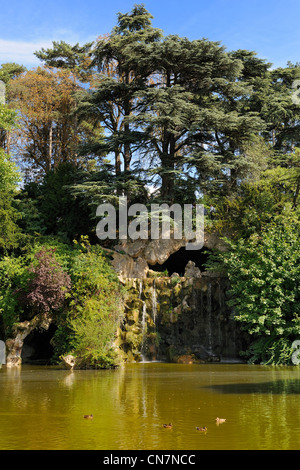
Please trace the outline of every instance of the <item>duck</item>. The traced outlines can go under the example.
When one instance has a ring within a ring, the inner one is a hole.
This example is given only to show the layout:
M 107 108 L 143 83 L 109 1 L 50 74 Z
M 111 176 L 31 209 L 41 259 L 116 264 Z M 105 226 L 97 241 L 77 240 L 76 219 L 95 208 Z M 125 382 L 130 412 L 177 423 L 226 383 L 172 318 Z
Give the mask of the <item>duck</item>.
M 205 426 L 203 427 L 196 427 L 197 432 L 198 431 L 205 432 L 207 431 L 207 427 Z
M 219 424 L 221 424 L 226 422 L 226 419 L 224 419 L 217 417 L 216 419 L 216 423 Z
M 93 414 L 89 414 L 91 415 L 84 415 L 84 418 L 87 419 L 93 419 Z
M 171 424 L 173 423 L 168 423 L 170 424 L 163 424 L 163 427 L 166 428 L 171 429 L 173 425 Z

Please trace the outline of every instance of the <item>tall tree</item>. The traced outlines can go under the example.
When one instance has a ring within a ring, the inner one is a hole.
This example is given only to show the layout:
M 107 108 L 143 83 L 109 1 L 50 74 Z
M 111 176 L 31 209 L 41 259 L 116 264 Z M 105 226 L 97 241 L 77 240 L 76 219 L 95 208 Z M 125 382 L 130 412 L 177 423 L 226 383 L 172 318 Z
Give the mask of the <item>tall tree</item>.
M 6 151 L 6 147 L 0 141 L 0 254 L 6 253 L 18 246 L 20 239 L 20 230 L 16 222 L 19 220 L 20 215 L 14 206 L 13 201 L 18 189 L 18 185 L 21 181 L 21 175 L 18 167 L 10 158 L 10 157 Z M 16 113 L 8 108 L 5 104 L 0 104 L 0 130 L 9 131 L 16 125 Z
M 293 151 L 296 146 L 299 146 L 299 103 L 292 101 L 293 94 L 298 91 L 292 86 L 299 84 L 300 74 L 300 65 L 288 63 L 287 67 L 271 68 L 271 64 L 262 59 L 258 58 L 255 52 L 242 50 L 232 52 L 232 56 L 243 61 L 243 70 L 240 80 L 251 86 L 252 92 L 244 101 L 244 113 L 257 112 L 265 124 L 261 132 L 267 143 L 270 143 L 274 150 L 284 152 Z
M 25 164 L 26 171 L 30 173 L 31 177 L 35 173 L 44 174 L 58 167 L 59 164 L 68 161 L 78 165 L 80 161 L 77 153 L 78 145 L 88 136 L 93 139 L 93 132 L 85 123 L 74 132 L 73 114 L 74 110 L 74 93 L 79 89 L 72 73 L 68 70 L 53 70 L 39 67 L 35 70 L 31 70 L 13 81 L 10 88 L 10 95 L 14 105 L 20 112 L 20 124 L 19 128 L 20 136 L 18 144 L 18 149 Z
M 216 77 L 215 82 L 211 90 L 210 108 L 207 121 L 209 125 L 204 145 L 195 151 L 195 156 L 200 159 L 196 164 L 202 189 L 209 189 L 212 194 L 232 193 L 236 191 L 238 186 L 243 179 L 257 173 L 261 162 L 261 168 L 265 169 L 265 154 L 269 153 L 267 148 L 259 137 L 265 126 L 265 122 L 257 109 L 249 104 L 254 93 L 253 82 L 258 77 L 264 76 L 269 66 L 265 61 L 257 57 L 253 52 L 240 50 L 226 55 L 236 63 L 235 75 L 229 75 L 221 77 Z
M 273 98 L 267 110 L 268 114 L 265 119 L 269 124 L 268 129 L 271 136 L 272 143 L 275 149 L 284 153 L 293 152 L 295 148 L 300 146 L 300 140 L 299 136 L 300 126 L 299 122 L 300 114 L 300 100 L 293 101 L 293 95 L 295 91 L 294 84 L 299 84 L 300 76 L 300 64 L 294 64 L 289 63 L 287 67 L 283 68 L 277 68 L 271 72 L 271 84 L 273 93 L 269 96 Z
M 7 85 L 9 85 L 10 81 L 16 78 L 26 71 L 26 68 L 22 65 L 21 65 L 14 63 L 4 63 L 1 65 L 0 72 L 0 80 L 4 82 Z
M 83 86 L 86 87 L 89 82 L 93 79 L 93 72 L 90 66 L 91 62 L 90 54 L 93 43 L 92 41 L 81 46 L 78 43 L 72 46 L 64 41 L 53 41 L 53 47 L 48 49 L 43 48 L 40 50 L 35 52 L 35 55 L 48 67 L 54 68 L 57 70 L 62 70 L 69 71 L 74 81 L 74 90 L 79 91 Z M 73 129 L 74 139 L 78 139 L 80 133 L 80 129 L 84 127 L 89 129 L 90 137 L 92 141 L 92 129 L 89 123 L 89 119 L 85 119 L 80 126 L 78 122 L 78 112 L 77 114 L 78 100 L 77 93 L 74 93 L 72 109 L 69 117 L 73 123 Z M 99 131 L 99 126 L 96 126 L 95 132 Z
M 19 170 L 14 162 L 10 161 L 8 157 L 0 147 L 0 253 L 5 254 L 18 246 L 21 234 L 17 222 L 20 216 L 13 203 L 14 197 L 17 191 L 17 186 L 21 179 L 21 176 Z
M 152 16 L 143 5 L 135 5 L 131 12 L 125 14 L 119 13 L 117 26 L 112 31 L 109 36 L 98 40 L 93 52 L 93 66 L 99 71 L 99 77 L 97 85 L 91 93 L 86 93 L 82 101 L 82 112 L 90 113 L 105 126 L 107 133 L 104 143 L 100 143 L 99 149 L 114 153 L 115 169 L 116 174 L 120 174 L 123 160 L 123 170 L 128 173 L 131 169 L 132 156 L 138 135 L 131 129 L 130 120 L 136 109 L 136 102 L 135 93 L 146 84 L 152 71 L 148 64 L 147 59 L 151 44 L 159 41 L 162 35 L 161 30 L 152 27 Z
M 161 179 L 161 195 L 163 199 L 174 200 L 176 178 L 186 178 L 187 173 L 199 172 L 200 178 L 211 177 L 215 167 L 221 175 L 225 164 L 230 165 L 230 158 L 237 148 L 238 144 L 235 140 L 241 142 L 247 138 L 253 130 L 258 131 L 259 121 L 255 115 L 243 116 L 238 104 L 244 94 L 250 91 L 237 81 L 242 69 L 241 61 L 231 57 L 219 43 L 209 41 L 205 39 L 192 41 L 176 36 L 168 36 L 160 44 L 153 44 L 150 56 L 156 81 L 141 93 L 138 102 L 139 115 L 133 118 L 138 127 L 143 130 L 143 143 L 148 155 L 152 154 L 157 160 L 157 173 Z
M 78 43 L 72 46 L 64 41 L 53 41 L 53 47 L 46 49 L 42 48 L 42 49 L 34 53 L 46 66 L 58 69 L 66 69 L 72 72 L 76 78 L 85 83 L 89 81 L 91 77 L 90 62 L 91 62 L 90 53 L 93 43 L 92 41 L 81 46 Z

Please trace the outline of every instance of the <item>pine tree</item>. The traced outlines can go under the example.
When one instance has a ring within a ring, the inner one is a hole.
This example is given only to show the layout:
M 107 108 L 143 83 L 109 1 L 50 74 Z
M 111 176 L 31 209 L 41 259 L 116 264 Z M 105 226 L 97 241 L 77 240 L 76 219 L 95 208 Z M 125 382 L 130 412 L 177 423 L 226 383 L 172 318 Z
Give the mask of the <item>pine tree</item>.
M 92 93 L 86 93 L 82 100 L 81 113 L 92 115 L 104 125 L 108 134 L 104 143 L 100 142 L 98 146 L 94 144 L 93 149 L 114 153 L 114 161 L 115 171 L 118 176 L 122 170 L 122 159 L 124 173 L 130 174 L 131 168 L 132 155 L 134 151 L 134 145 L 139 143 L 139 133 L 132 130 L 130 124 L 130 118 L 134 115 L 136 107 L 135 94 L 147 83 L 152 70 L 149 66 L 147 58 L 151 44 L 160 40 L 161 31 L 152 27 L 152 16 L 143 5 L 135 5 L 131 12 L 125 14 L 119 13 L 117 25 L 108 37 L 101 38 L 94 47 L 92 64 L 99 73 L 98 82 Z
M 34 55 L 40 59 L 46 66 L 61 69 L 68 69 L 82 82 L 88 82 L 91 77 L 91 73 L 89 69 L 90 61 L 90 53 L 93 43 L 92 41 L 81 46 L 78 43 L 73 46 L 63 41 L 53 41 L 53 47 L 48 49 L 43 48 L 40 50 L 35 52 Z
M 197 174 L 200 181 L 213 175 L 214 171 L 219 175 L 224 176 L 224 169 L 231 164 L 232 157 L 241 143 L 253 132 L 257 132 L 261 123 L 257 116 L 251 114 L 244 116 L 239 108 L 239 101 L 249 90 L 237 81 L 242 69 L 241 61 L 230 56 L 220 44 L 203 39 L 191 41 L 177 36 L 168 36 L 160 43 L 153 44 L 149 60 L 152 60 L 153 74 L 156 78 L 154 86 L 148 86 L 139 98 L 138 117 L 134 118 L 136 125 L 143 130 L 143 143 L 145 150 L 157 159 L 157 173 L 161 179 L 161 196 L 163 200 L 174 201 L 175 187 L 180 179 L 186 179 L 186 175 Z

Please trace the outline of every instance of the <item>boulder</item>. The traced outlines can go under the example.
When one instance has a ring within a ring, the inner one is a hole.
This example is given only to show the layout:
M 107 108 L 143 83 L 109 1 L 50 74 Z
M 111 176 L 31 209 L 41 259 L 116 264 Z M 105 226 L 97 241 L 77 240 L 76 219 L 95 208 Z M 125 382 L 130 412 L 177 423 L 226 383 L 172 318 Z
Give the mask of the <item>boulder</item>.
M 190 260 L 187 264 L 185 270 L 184 277 L 189 278 L 201 278 L 201 273 L 200 269 L 196 266 L 195 262 L 194 262 Z
M 146 239 L 140 239 L 133 241 L 130 240 L 122 241 L 115 247 L 116 251 L 122 252 L 132 258 L 144 260 L 148 265 L 152 266 L 159 263 L 161 265 L 167 261 L 172 254 L 176 252 L 181 248 L 186 246 L 187 240 L 183 238 L 179 239 L 170 238 L 165 240 L 163 239 L 156 240 Z M 212 250 L 214 249 L 224 251 L 227 249 L 225 242 L 221 239 L 217 233 L 204 232 L 204 247 Z
M 76 364 L 76 358 L 74 356 L 70 355 L 67 355 L 62 357 L 62 361 L 65 367 L 69 369 L 73 370 Z
M 114 252 L 112 256 L 112 265 L 114 269 L 117 273 L 120 280 L 123 281 L 133 278 L 142 279 L 146 278 L 149 270 L 149 266 L 145 260 L 139 257 L 136 259 L 134 259 L 130 256 L 126 254 L 125 255 L 118 252 Z
M 16 339 L 9 339 L 6 341 L 6 345 L 8 352 L 6 360 L 6 364 L 7 368 L 20 366 L 22 362 L 21 355 L 23 345 L 23 341 L 19 338 L 14 338 Z
M 116 250 L 121 251 L 133 258 L 140 258 L 144 260 L 148 265 L 163 264 L 172 254 L 176 252 L 181 248 L 186 245 L 186 241 L 183 239 L 175 239 L 171 238 L 166 240 L 161 239 L 159 240 L 143 240 L 129 241 L 121 242 L 116 248 Z
M 225 251 L 229 248 L 228 247 L 224 240 L 220 238 L 219 234 L 215 232 L 204 232 L 204 247 L 208 249 L 213 250 Z

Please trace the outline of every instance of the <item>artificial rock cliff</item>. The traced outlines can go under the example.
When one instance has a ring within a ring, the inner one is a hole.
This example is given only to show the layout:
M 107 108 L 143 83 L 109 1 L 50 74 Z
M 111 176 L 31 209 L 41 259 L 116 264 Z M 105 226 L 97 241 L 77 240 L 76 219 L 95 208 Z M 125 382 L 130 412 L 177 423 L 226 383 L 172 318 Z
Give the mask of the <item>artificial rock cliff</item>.
M 126 285 L 128 293 L 124 320 L 119 329 L 116 342 L 122 353 L 124 361 L 135 361 L 156 360 L 189 363 L 240 359 L 239 352 L 246 347 L 247 339 L 233 318 L 231 309 L 226 305 L 229 298 L 229 283 L 226 277 L 216 274 L 212 274 L 202 269 L 186 255 L 186 263 L 184 273 L 179 274 L 175 271 L 167 273 L 151 269 L 167 262 L 170 257 L 174 258 L 172 266 L 176 268 L 176 254 L 184 249 L 184 240 L 158 240 L 124 243 L 118 247 L 120 251 L 113 254 L 112 263 L 117 272 L 122 283 Z M 205 238 L 205 249 L 226 249 L 225 245 L 214 235 Z M 193 253 L 194 260 L 201 259 L 201 254 Z
M 127 297 L 124 309 L 124 318 L 117 331 L 115 345 L 125 362 L 159 360 L 163 361 L 188 363 L 239 359 L 239 352 L 247 347 L 247 338 L 240 330 L 238 325 L 232 317 L 232 312 L 227 303 L 229 296 L 229 284 L 227 278 L 207 272 L 202 266 L 203 252 L 185 252 L 185 240 L 174 240 L 139 240 L 118 245 L 115 250 L 108 250 L 112 265 L 116 271 L 120 280 L 127 287 Z M 45 342 L 51 343 L 51 333 L 41 338 L 42 332 L 49 332 L 51 328 L 51 319 L 46 320 L 39 316 L 31 320 L 16 325 L 13 338 L 6 341 L 8 367 L 19 366 L 25 360 L 41 360 L 46 347 Z M 204 250 L 226 249 L 224 243 L 214 234 L 206 234 Z M 67 358 L 66 366 L 72 369 L 75 365 L 74 358 Z M 50 359 L 49 350 L 45 354 Z

